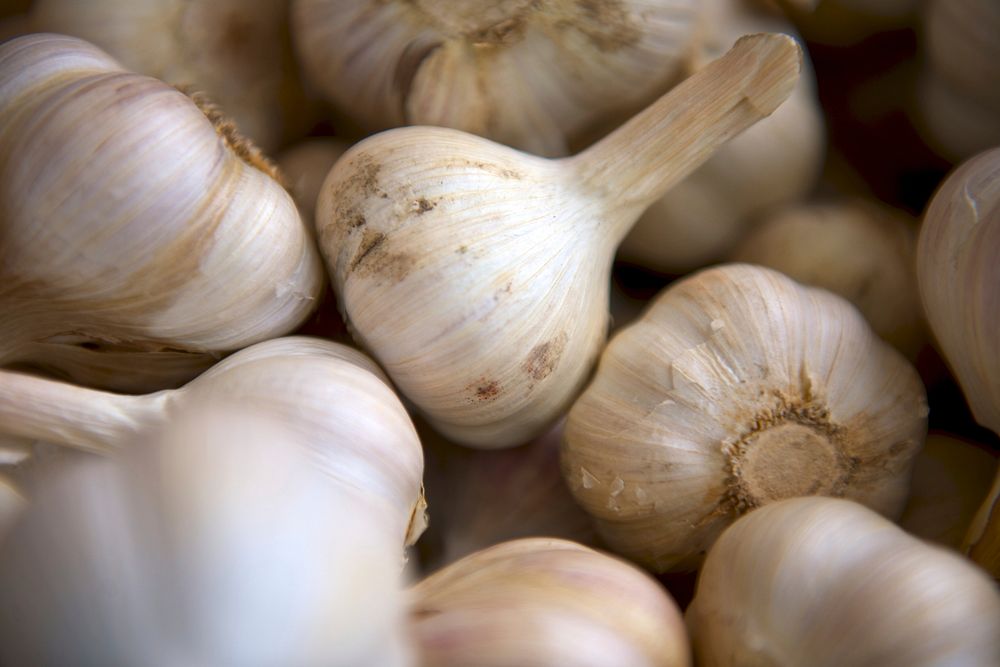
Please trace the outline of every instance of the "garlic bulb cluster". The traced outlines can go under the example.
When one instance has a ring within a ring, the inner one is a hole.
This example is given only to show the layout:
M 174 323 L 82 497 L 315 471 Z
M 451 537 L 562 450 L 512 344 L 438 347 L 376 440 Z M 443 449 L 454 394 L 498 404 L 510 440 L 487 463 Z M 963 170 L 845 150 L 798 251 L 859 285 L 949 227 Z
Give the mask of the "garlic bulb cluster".
M 276 157 L 277 164 L 298 208 L 310 231 L 315 231 L 315 216 L 316 204 L 323 182 L 333 165 L 348 148 L 349 143 L 336 139 L 316 138 L 303 141 L 287 149 Z
M 922 313 L 915 275 L 915 235 L 909 221 L 894 210 L 862 200 L 843 200 L 792 206 L 768 216 L 752 229 L 732 254 L 733 261 L 763 265 L 780 271 L 800 283 L 828 290 L 848 300 L 862 312 L 876 333 L 910 358 L 914 358 L 925 338 Z
M 464 130 L 541 156 L 566 155 L 568 138 L 609 115 L 635 109 L 660 92 L 677 76 L 697 37 L 701 4 L 695 0 L 501 0 L 478 0 L 453 3 L 430 0 L 294 0 L 293 27 L 297 49 L 307 73 L 328 98 L 374 130 L 407 125 L 435 125 Z
M 912 461 L 925 438 L 927 407 L 921 378 L 900 354 L 875 336 L 858 311 L 841 298 L 821 290 L 803 287 L 778 272 L 747 265 L 727 265 L 704 271 L 673 284 L 654 301 L 641 320 L 617 334 L 604 351 L 594 379 L 569 412 L 562 459 L 564 475 L 577 501 L 595 518 L 598 532 L 612 549 L 658 572 L 694 569 L 722 530 L 745 512 L 783 498 L 804 495 L 840 496 L 856 500 L 888 516 L 899 515 L 906 498 Z
M 56 469 L 37 483 L 32 499 L 6 541 L 0 541 L 0 583 L 6 600 L 0 611 L 0 662 L 12 665 L 197 665 L 242 666 L 288 665 L 353 667 L 359 665 L 410 665 L 399 573 L 398 544 L 378 528 L 378 515 L 331 483 L 298 446 L 299 435 L 286 423 L 248 407 L 214 399 L 181 413 L 162 430 L 144 433 L 123 457 L 93 459 Z
M 829 498 L 795 498 L 762 508 L 744 517 L 725 532 L 711 549 L 699 576 L 696 597 L 686 613 L 698 664 L 706 667 L 772 665 L 791 667 L 840 667 L 846 665 L 878 665 L 882 667 L 980 666 L 1000 664 L 1000 596 L 995 585 L 980 570 L 958 555 L 915 539 L 876 513 L 852 502 Z
M 418 437 L 405 409 L 376 365 L 362 354 L 343 345 L 304 337 L 287 337 L 258 344 L 235 353 L 181 389 L 140 396 L 117 395 L 32 376 L 0 370 L 0 431 L 101 453 L 115 452 L 131 440 L 206 402 L 221 399 L 236 402 L 287 423 L 298 444 L 312 453 L 317 466 L 347 491 L 361 496 L 370 510 L 382 513 L 381 525 L 400 543 L 413 544 L 426 525 L 422 490 L 423 458 Z
M 318 237 L 343 310 L 357 340 L 373 353 L 403 393 L 423 411 L 433 426 L 452 440 L 481 447 L 514 446 L 537 436 L 560 415 L 583 384 L 604 341 L 608 322 L 608 282 L 615 247 L 642 210 L 704 161 L 716 146 L 771 112 L 792 92 L 800 65 L 800 47 L 783 35 L 756 35 L 741 39 L 728 54 L 701 70 L 602 141 L 574 157 L 558 160 L 537 158 L 475 136 L 444 128 L 401 128 L 378 134 L 355 145 L 337 162 L 323 186 L 317 209 Z
M 219 354 L 287 333 L 307 318 L 323 288 L 323 266 L 290 197 L 272 176 L 270 165 L 210 107 L 201 110 L 191 98 L 157 80 L 127 72 L 106 54 L 79 39 L 36 33 L 0 44 L 0 178 L 0 341 L 0 365 L 29 365 L 61 373 L 77 381 L 131 390 L 161 388 L 192 377 Z M 121 370 L 128 369 L 134 377 L 118 381 Z
M 917 267 L 919 287 L 927 319 L 947 361 L 956 375 L 975 418 L 981 424 L 1000 434 L 1000 347 L 997 343 L 997 333 L 1000 329 L 1000 147 L 981 154 L 964 163 L 943 182 L 926 209 L 917 247 Z
M 289 0 L 86 0 L 35 0 L 31 17 L 34 30 L 75 36 L 96 44 L 132 70 L 172 83 L 198 89 L 214 100 L 247 136 L 269 151 L 277 148 L 288 135 L 306 130 L 307 102 L 296 76 L 288 26 Z
M 755 217 L 772 207 L 803 199 L 815 186 L 820 174 L 825 150 L 823 119 L 816 93 L 815 77 L 807 61 L 797 85 L 788 100 L 770 116 L 720 148 L 712 158 L 650 206 L 622 242 L 619 258 L 663 273 L 681 273 L 702 267 L 719 259 L 729 251 Z M 696 57 L 691 60 L 689 67 L 697 69 L 722 53 L 741 34 L 762 31 L 796 33 L 790 23 L 760 9 L 752 9 L 745 0 L 714 0 L 704 3 L 706 24 Z
M 508 667 L 512 665 L 595 667 L 679 667 L 692 665 L 684 625 L 676 605 L 655 580 L 628 564 L 569 541 L 535 538 L 507 542 L 470 555 L 422 581 L 411 589 L 411 630 L 422 665 L 437 667 Z

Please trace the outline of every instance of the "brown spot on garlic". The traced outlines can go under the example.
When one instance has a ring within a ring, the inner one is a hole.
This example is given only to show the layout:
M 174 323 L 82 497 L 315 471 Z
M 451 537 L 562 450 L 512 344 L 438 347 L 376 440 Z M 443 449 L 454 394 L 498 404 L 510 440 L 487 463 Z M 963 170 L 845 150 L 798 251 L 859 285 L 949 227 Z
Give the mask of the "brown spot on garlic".
M 499 383 L 495 380 L 486 380 L 485 378 L 479 382 L 472 385 L 475 400 L 482 402 L 495 400 L 501 393 L 502 389 Z
M 367 277 L 385 276 L 397 282 L 406 277 L 415 262 L 412 256 L 401 253 L 394 253 L 386 250 L 386 244 L 387 236 L 381 232 L 365 229 L 356 253 L 351 261 L 349 273 L 359 273 Z
M 550 374 L 557 366 L 568 338 L 564 332 L 556 337 L 534 347 L 522 365 L 522 370 L 534 380 L 542 380 Z
M 421 215 L 433 209 L 436 204 L 423 197 L 421 197 L 413 202 L 413 210 L 417 215 Z

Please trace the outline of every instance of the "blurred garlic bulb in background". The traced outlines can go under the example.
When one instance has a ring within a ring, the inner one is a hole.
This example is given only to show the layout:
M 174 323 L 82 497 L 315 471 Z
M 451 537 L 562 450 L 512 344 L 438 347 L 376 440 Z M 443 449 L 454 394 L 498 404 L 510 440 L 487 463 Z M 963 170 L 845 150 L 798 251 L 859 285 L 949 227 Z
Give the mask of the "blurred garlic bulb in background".
M 565 540 L 534 538 L 506 542 L 465 557 L 417 584 L 410 592 L 411 630 L 422 665 L 429 667 L 509 667 L 513 665 L 537 667 L 680 667 L 692 664 L 683 621 L 675 603 L 656 581 L 629 564 Z
M 456 130 L 426 127 L 400 128 L 378 134 L 353 146 L 335 165 L 324 184 L 317 208 L 318 239 L 346 319 L 357 341 L 373 354 L 403 393 L 426 415 L 432 426 L 453 441 L 484 448 L 515 446 L 538 436 L 560 416 L 586 380 L 607 333 L 609 276 L 615 247 L 644 208 L 704 161 L 718 145 L 773 111 L 792 92 L 800 65 L 800 47 L 784 35 L 754 35 L 741 39 L 726 55 L 704 68 L 605 139 L 572 158 L 549 161 Z
M 825 151 L 824 123 L 816 92 L 815 78 L 807 57 L 798 84 L 789 99 L 770 116 L 720 148 L 712 158 L 649 207 L 623 241 L 618 255 L 622 259 L 663 273 L 684 273 L 716 261 L 729 251 L 755 217 L 771 207 L 803 199 L 813 190 L 819 178 Z M 761 31 L 795 33 L 791 23 L 763 11 L 751 9 L 745 0 L 713 0 L 705 3 L 706 23 L 697 54 L 688 67 L 697 70 L 722 53 L 739 35 Z
M 959 555 L 913 538 L 881 516 L 855 503 L 832 498 L 797 498 L 776 503 L 749 514 L 725 531 L 710 551 L 699 576 L 697 594 L 686 614 L 697 661 L 705 667 L 771 665 L 787 667 L 841 667 L 847 665 L 877 665 L 881 667 L 982 666 L 1000 664 L 1000 593 L 984 573 Z
M 208 95 L 242 131 L 267 150 L 274 150 L 285 141 L 308 130 L 308 103 L 297 79 L 289 32 L 289 0 L 35 0 L 31 18 L 34 30 L 61 33 L 86 39 L 108 52 L 129 69 L 175 84 L 191 87 Z
M 637 110 L 678 77 L 696 42 L 701 13 L 697 0 L 501 0 L 477 0 L 453 3 L 430 0 L 293 0 L 293 33 L 300 58 L 311 80 L 332 101 L 373 130 L 406 125 L 436 125 L 464 130 L 539 155 L 566 155 L 568 138 L 609 116 Z
M 859 309 L 877 334 L 913 359 L 925 340 L 920 300 L 916 285 L 914 228 L 901 212 L 861 200 L 843 200 L 792 206 L 769 215 L 753 228 L 731 255 L 734 261 L 763 265 L 780 271 L 800 283 L 828 290 L 848 300 Z
M 323 183 L 328 173 L 336 161 L 350 147 L 346 141 L 329 138 L 313 138 L 301 142 L 285 150 L 276 157 L 277 164 L 302 217 L 311 233 L 315 233 L 315 217 L 316 203 Z
M 85 383 L 132 391 L 158 389 L 191 378 L 221 354 L 294 330 L 312 311 L 324 285 L 319 256 L 291 198 L 274 179 L 270 164 L 211 107 L 200 109 L 192 99 L 158 80 L 130 73 L 101 51 L 78 39 L 54 35 L 28 35 L 0 45 L 0 185 L 0 342 L 0 365 L 34 366 Z
M 0 583 L 5 597 L 0 613 L 0 662 L 13 665 L 206 665 L 241 667 L 273 665 L 338 666 L 411 664 L 405 642 L 397 544 L 389 538 L 367 506 L 334 487 L 300 449 L 296 432 L 252 408 L 211 400 L 181 414 L 161 432 L 146 432 L 125 457 L 95 459 L 56 468 L 38 482 L 31 502 L 6 540 L 0 543 Z
M 1000 266 L 1000 148 L 995 148 L 966 161 L 942 183 L 925 211 L 917 247 L 917 268 L 920 292 L 928 322 L 951 368 L 956 375 L 976 421 L 1000 435 Z
M 418 436 L 404 408 L 377 366 L 360 352 L 340 344 L 302 337 L 289 337 L 263 342 L 234 354 L 182 388 L 140 396 L 118 395 L 8 371 L 0 371 L 0 432 L 103 453 L 115 452 L 134 439 L 207 401 L 224 399 L 285 422 L 294 442 L 311 452 L 317 465 L 343 489 L 360 497 L 372 512 L 381 512 L 381 524 L 400 544 L 413 544 L 426 525 L 422 489 L 423 457 Z
M 957 549 L 961 546 L 971 522 L 987 494 L 998 470 L 997 455 L 986 448 L 947 435 L 931 434 L 927 438 L 924 448 L 915 459 L 910 496 L 899 523 L 906 531 L 918 537 Z
M 804 288 L 778 272 L 746 265 L 725 265 L 676 282 L 658 296 L 638 322 L 617 333 L 603 353 L 594 379 L 569 412 L 562 459 L 564 475 L 577 501 L 595 518 L 598 533 L 612 549 L 658 572 L 695 569 L 719 533 L 743 513 L 783 498 L 802 495 L 831 495 L 854 499 L 892 517 L 898 515 L 906 501 L 912 461 L 925 438 L 927 407 L 920 377 L 899 353 L 876 337 L 855 307 L 823 289 Z

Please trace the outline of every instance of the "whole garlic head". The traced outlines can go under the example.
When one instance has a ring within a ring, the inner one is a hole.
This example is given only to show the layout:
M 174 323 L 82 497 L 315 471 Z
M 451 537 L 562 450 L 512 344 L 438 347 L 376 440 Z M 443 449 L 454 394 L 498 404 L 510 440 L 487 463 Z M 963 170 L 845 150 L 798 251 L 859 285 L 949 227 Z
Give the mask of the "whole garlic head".
M 562 470 L 577 501 L 595 518 L 598 531 L 612 549 L 658 572 L 694 569 L 722 530 L 745 512 L 783 498 L 804 495 L 840 496 L 853 499 L 892 517 L 899 514 L 906 499 L 912 460 L 925 438 L 927 407 L 921 378 L 900 354 L 876 337 L 856 309 L 834 294 L 801 286 L 776 271 L 747 265 L 728 265 L 700 272 L 670 286 L 655 299 L 641 320 L 617 334 L 602 355 L 595 378 L 568 413 Z

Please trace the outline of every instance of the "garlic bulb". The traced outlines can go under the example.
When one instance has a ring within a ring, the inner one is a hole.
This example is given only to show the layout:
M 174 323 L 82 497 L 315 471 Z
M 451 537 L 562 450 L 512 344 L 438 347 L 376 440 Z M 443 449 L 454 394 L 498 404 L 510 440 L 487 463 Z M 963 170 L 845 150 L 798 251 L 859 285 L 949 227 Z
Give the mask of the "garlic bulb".
M 141 396 L 118 395 L 0 370 L 0 431 L 107 454 L 123 447 L 127 441 L 207 401 L 223 398 L 286 421 L 299 444 L 313 453 L 319 466 L 343 488 L 360 495 L 370 509 L 382 512 L 382 524 L 402 543 L 413 544 L 425 526 L 422 488 L 423 458 L 418 437 L 406 411 L 379 370 L 365 355 L 343 345 L 304 337 L 289 337 L 263 342 L 234 354 L 182 388 Z
M 707 667 L 761 665 L 824 667 L 875 665 L 882 667 L 979 666 L 1000 664 L 1000 596 L 994 583 L 961 556 L 915 539 L 882 517 L 853 502 L 827 498 L 795 498 L 757 510 L 730 527 L 713 546 L 700 573 L 696 597 L 686 613 L 698 664 Z
M 943 182 L 926 209 L 917 247 L 917 269 L 920 292 L 929 324 L 949 364 L 956 375 L 976 420 L 1000 435 L 1000 347 L 997 343 L 997 333 L 1000 329 L 1000 147 L 981 154 L 964 163 Z
M 571 542 L 553 539 L 534 538 L 507 542 L 470 555 L 418 583 L 411 591 L 411 624 L 421 664 L 430 667 L 508 667 L 512 665 L 595 667 L 618 667 L 687 666 L 692 664 L 685 629 L 676 605 L 658 583 L 630 565 Z
M 781 105 L 776 112 L 721 148 L 712 158 L 650 206 L 622 242 L 619 258 L 663 273 L 684 273 L 716 261 L 729 251 L 755 217 L 770 208 L 805 198 L 818 181 L 825 152 L 824 122 L 816 93 L 815 77 L 807 61 L 797 85 L 786 103 Z M 749 8 L 745 0 L 714 0 L 704 3 L 708 21 L 697 57 L 691 63 L 691 68 L 698 68 L 719 55 L 741 34 L 760 31 L 795 33 L 791 23 L 761 11 Z
M 950 436 L 933 434 L 928 436 L 924 448 L 915 459 L 910 496 L 899 523 L 904 530 L 920 538 L 958 549 L 962 543 L 965 533 L 988 491 L 998 469 L 997 455 L 984 448 Z
M 294 0 L 293 5 L 293 35 L 306 72 L 327 97 L 373 130 L 408 124 L 457 128 L 540 155 L 555 156 L 567 154 L 567 138 L 609 115 L 636 108 L 663 90 L 677 75 L 697 36 L 701 4 L 695 0 L 546 0 L 515 0 L 444 3 L 433 0 Z
M 828 290 L 848 300 L 862 312 L 876 333 L 911 358 L 915 358 L 925 338 L 915 274 L 915 233 L 901 213 L 863 200 L 843 200 L 794 206 L 769 215 L 747 235 L 732 254 L 733 261 L 759 264 L 780 271 L 798 282 Z
M 562 459 L 564 475 L 577 501 L 595 518 L 598 531 L 612 549 L 658 572 L 694 569 L 720 532 L 743 513 L 782 498 L 803 495 L 841 496 L 859 501 L 886 515 L 897 516 L 905 504 L 912 461 L 925 438 L 927 407 L 920 377 L 899 353 L 877 338 L 851 304 L 823 290 L 802 287 L 778 272 L 747 265 L 728 265 L 702 272 L 673 284 L 657 297 L 640 321 L 617 334 L 603 353 L 595 378 L 569 412 Z
M 15 665 L 203 665 L 236 666 L 294 665 L 339 666 L 409 664 L 401 596 L 397 544 L 382 531 L 377 513 L 331 484 L 301 450 L 294 425 L 245 405 L 236 406 L 216 396 L 173 419 L 162 432 L 145 433 L 125 457 L 98 458 L 57 469 L 39 481 L 32 501 L 0 550 L 0 581 L 6 602 L 0 610 L 0 662 Z
M 452 440 L 481 447 L 514 446 L 537 436 L 560 415 L 585 380 L 606 336 L 609 274 L 615 246 L 642 210 L 703 161 L 717 145 L 772 111 L 792 91 L 800 65 L 800 49 L 791 37 L 759 34 L 740 40 L 726 56 L 706 67 L 606 139 L 574 157 L 561 160 L 537 158 L 456 130 L 422 127 L 391 130 L 357 143 L 337 162 L 323 186 L 317 209 L 319 240 L 343 310 L 357 340 L 373 353 L 403 393 L 426 414 L 432 425 Z
M 333 165 L 348 148 L 349 143 L 336 139 L 316 138 L 304 141 L 289 148 L 277 156 L 276 161 L 303 218 L 312 232 L 315 228 L 315 215 L 316 203 L 323 182 Z
M 213 98 L 242 131 L 268 150 L 276 149 L 288 136 L 304 132 L 308 116 L 306 98 L 296 77 L 288 24 L 289 0 L 86 0 L 35 0 L 31 19 L 35 30 L 77 36 L 96 44 L 132 70 L 175 84 L 194 87 Z
M 272 177 L 267 161 L 210 107 L 208 118 L 191 99 L 160 81 L 127 72 L 104 53 L 79 39 L 36 33 L 0 45 L 0 147 L 0 308 L 5 316 L 0 328 L 0 365 L 28 364 L 58 370 L 83 383 L 105 381 L 110 369 L 130 371 L 137 378 L 125 381 L 113 377 L 107 385 L 150 390 L 190 378 L 218 354 L 286 333 L 302 322 L 313 308 L 324 284 L 319 257 L 290 197 Z M 57 352 L 54 346 L 89 348 L 84 352 Z M 92 377 L 87 368 L 92 361 L 99 366 Z M 200 357 L 187 362 L 181 355 Z
M 962 551 L 992 574 L 995 578 L 1000 579 L 1000 470 L 998 470 L 994 478 L 992 486 L 988 492 L 971 523 L 961 546 Z

